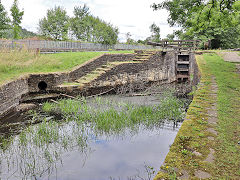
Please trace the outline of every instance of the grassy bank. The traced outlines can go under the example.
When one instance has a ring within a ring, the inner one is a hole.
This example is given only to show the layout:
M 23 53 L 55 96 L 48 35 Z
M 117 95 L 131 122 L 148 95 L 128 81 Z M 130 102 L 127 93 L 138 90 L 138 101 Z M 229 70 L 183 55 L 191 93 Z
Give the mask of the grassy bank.
M 36 55 L 35 52 L 29 52 L 25 50 L 17 51 L 19 50 L 14 50 L 10 52 L 5 51 L 1 50 L 0 53 L 0 85 L 7 81 L 7 80 L 11 80 L 28 73 L 54 72 L 71 70 L 72 68 L 85 62 L 95 57 L 102 55 L 107 52 L 74 52 L 52 54 L 44 54 Z M 133 51 L 112 51 L 107 53 L 113 54 L 118 53 L 133 53 Z
M 199 177 L 205 177 L 217 179 L 240 179 L 240 145 L 238 145 L 240 134 L 240 110 L 240 78 L 238 73 L 237 75 L 235 64 L 227 62 L 224 62 L 222 58 L 215 54 L 205 54 L 202 56 L 198 56 L 197 59 L 200 69 L 202 75 L 201 82 L 188 111 L 187 116 L 165 160 L 165 164 L 160 168 L 162 169 L 154 179 L 176 179 L 178 176 L 186 179 L 199 179 Z M 211 118 L 210 110 L 216 104 L 217 119 L 218 119 L 216 126 L 209 122 Z M 214 89 L 214 81 L 216 81 L 218 87 Z M 217 91 L 216 98 L 213 97 Z M 213 157 L 209 156 L 212 152 Z

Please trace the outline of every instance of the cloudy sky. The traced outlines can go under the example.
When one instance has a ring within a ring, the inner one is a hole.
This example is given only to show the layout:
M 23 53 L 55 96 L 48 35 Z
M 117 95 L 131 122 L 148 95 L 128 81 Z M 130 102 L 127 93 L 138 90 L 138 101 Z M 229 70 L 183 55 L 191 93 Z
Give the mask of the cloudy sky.
M 22 27 L 34 32 L 38 32 L 38 25 L 39 19 L 43 18 L 46 15 L 47 9 L 53 8 L 55 5 L 64 7 L 67 11 L 69 16 L 73 15 L 74 6 L 80 6 L 86 3 L 89 8 L 92 14 L 101 18 L 119 28 L 120 34 L 120 41 L 125 41 L 126 37 L 125 33 L 129 32 L 132 34 L 132 38 L 136 40 L 141 39 L 145 39 L 151 35 L 149 27 L 152 23 L 156 23 L 160 27 L 161 31 L 161 37 L 164 38 L 167 34 L 172 33 L 175 28 L 170 28 L 167 23 L 168 14 L 165 10 L 157 11 L 153 11 L 150 7 L 151 4 L 156 3 L 163 1 L 164 0 L 19 0 L 19 7 L 24 10 L 24 14 L 22 23 Z M 14 0 L 1 0 L 9 15 L 10 15 L 9 10 Z

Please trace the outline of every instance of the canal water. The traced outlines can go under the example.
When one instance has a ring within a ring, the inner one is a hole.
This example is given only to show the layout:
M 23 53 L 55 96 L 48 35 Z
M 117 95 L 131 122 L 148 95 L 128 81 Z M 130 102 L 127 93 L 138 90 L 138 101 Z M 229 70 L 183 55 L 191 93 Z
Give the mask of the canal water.
M 151 129 L 146 129 L 140 128 L 138 133 L 134 135 L 128 134 L 124 137 L 103 137 L 105 136 L 95 137 L 92 135 L 89 145 L 91 147 L 91 151 L 87 154 L 83 154 L 76 149 L 62 154 L 62 161 L 57 163 L 56 168 L 57 170 L 50 175 L 51 176 L 46 175 L 39 179 L 49 179 L 76 180 L 80 179 L 89 180 L 121 179 L 138 179 L 142 178 L 146 179 L 156 174 L 152 170 L 158 170 L 163 162 L 169 150 L 170 145 L 172 144 L 177 133 L 180 123 L 177 128 L 173 123 L 165 123 L 162 127 Z
M 1 142 L 0 159 L 0 179 L 8 179 L 12 180 L 23 179 L 34 179 L 43 180 L 47 179 L 70 180 L 91 180 L 124 179 L 152 179 L 156 174 L 162 164 L 177 133 L 182 123 L 170 120 L 160 120 L 152 126 L 146 126 L 140 123 L 133 128 L 126 127 L 118 133 L 101 133 L 94 131 L 92 126 L 88 123 L 79 125 L 78 121 L 69 121 L 59 122 L 48 124 L 53 120 L 51 116 L 36 114 L 32 118 L 43 118 L 45 122 L 25 127 L 28 129 L 19 134 L 7 137 L 8 141 L 2 137 Z M 151 106 L 159 104 L 159 99 L 152 96 L 134 97 L 106 96 L 102 98 L 110 102 L 116 101 L 119 102 L 126 102 L 137 105 Z M 103 105 L 95 104 L 95 106 L 103 109 L 107 108 Z M 90 105 L 94 107 L 94 103 L 90 101 Z M 40 137 L 46 138 L 42 141 Z

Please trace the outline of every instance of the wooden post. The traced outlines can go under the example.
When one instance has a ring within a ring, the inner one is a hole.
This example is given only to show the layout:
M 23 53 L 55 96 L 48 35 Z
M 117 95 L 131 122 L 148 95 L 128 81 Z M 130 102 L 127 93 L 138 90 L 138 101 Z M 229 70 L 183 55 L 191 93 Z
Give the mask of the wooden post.
M 36 55 L 38 56 L 40 53 L 40 49 L 38 48 L 36 48 Z

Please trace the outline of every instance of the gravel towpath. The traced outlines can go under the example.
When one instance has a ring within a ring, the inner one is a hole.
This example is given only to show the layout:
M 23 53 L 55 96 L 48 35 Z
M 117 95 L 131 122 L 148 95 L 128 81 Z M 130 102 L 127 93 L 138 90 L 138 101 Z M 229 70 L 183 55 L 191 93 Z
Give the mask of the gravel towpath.
M 237 54 L 240 52 L 220 52 L 219 54 L 223 57 L 225 61 L 231 62 L 240 63 L 240 56 Z

